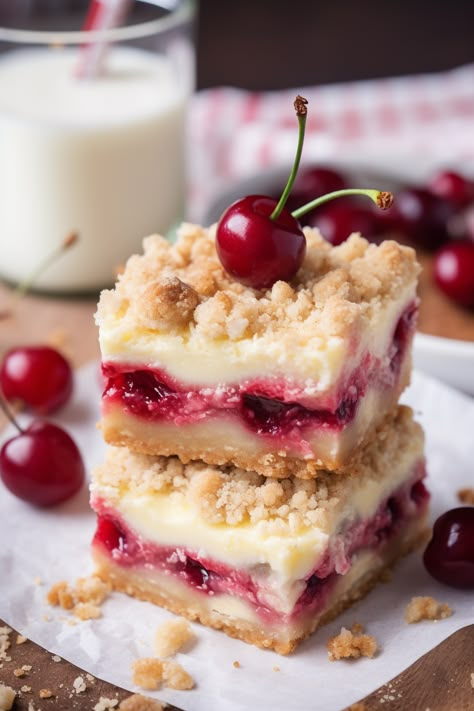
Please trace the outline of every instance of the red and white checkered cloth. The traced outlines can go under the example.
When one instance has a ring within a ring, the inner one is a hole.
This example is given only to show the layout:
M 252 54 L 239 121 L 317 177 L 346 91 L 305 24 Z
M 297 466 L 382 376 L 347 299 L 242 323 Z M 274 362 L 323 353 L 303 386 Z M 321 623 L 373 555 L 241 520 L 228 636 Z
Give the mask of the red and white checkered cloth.
M 452 167 L 474 175 L 474 63 L 448 72 L 261 93 L 248 92 L 230 88 L 218 88 L 199 92 L 193 98 L 188 129 L 190 185 L 187 218 L 201 222 L 213 200 L 232 183 L 271 168 L 291 165 L 297 142 L 297 124 L 292 103 L 298 92 L 309 100 L 306 136 L 302 162 L 334 163 L 373 169 L 414 181 L 421 180 L 437 167 Z

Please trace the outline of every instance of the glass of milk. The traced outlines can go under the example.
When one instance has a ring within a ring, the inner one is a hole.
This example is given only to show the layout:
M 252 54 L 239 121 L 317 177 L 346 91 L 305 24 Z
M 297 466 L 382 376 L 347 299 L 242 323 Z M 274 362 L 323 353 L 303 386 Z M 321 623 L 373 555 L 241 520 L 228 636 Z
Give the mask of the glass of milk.
M 56 8 L 44 16 L 40 27 L 31 1 L 17 5 L 26 9 L 18 18 L 10 17 L 0 28 L 0 276 L 12 282 L 22 282 L 72 232 L 78 232 L 79 242 L 48 267 L 34 285 L 41 290 L 62 293 L 91 292 L 114 283 L 116 269 L 134 252 L 140 249 L 143 236 L 157 232 L 165 234 L 185 215 L 185 124 L 187 103 L 194 87 L 193 0 L 165 0 L 161 2 L 135 2 L 126 25 L 106 32 L 82 32 L 63 28 L 81 26 L 83 11 L 76 18 L 60 15 Z M 89 79 L 78 78 L 78 68 L 85 48 L 98 41 L 106 48 L 102 73 Z

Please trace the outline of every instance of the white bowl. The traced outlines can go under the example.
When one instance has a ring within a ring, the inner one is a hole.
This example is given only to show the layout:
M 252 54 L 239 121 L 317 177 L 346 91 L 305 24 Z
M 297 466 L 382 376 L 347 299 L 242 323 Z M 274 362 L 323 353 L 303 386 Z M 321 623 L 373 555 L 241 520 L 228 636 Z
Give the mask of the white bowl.
M 414 344 L 414 367 L 470 395 L 474 395 L 474 342 L 440 337 L 417 333 Z M 249 194 L 272 194 L 285 183 L 289 170 L 280 168 L 255 175 L 233 185 L 219 195 L 207 211 L 204 223 L 209 224 L 218 220 L 223 211 L 235 200 Z M 334 165 L 335 169 L 351 176 L 351 184 L 361 186 L 376 186 L 395 191 L 401 187 L 401 175 L 384 175 L 377 171 L 346 165 Z M 406 177 L 406 184 L 411 181 Z
M 456 388 L 474 396 L 474 342 L 465 341 L 449 338 L 444 338 L 421 333 L 417 333 L 414 342 L 414 367 L 435 377 Z

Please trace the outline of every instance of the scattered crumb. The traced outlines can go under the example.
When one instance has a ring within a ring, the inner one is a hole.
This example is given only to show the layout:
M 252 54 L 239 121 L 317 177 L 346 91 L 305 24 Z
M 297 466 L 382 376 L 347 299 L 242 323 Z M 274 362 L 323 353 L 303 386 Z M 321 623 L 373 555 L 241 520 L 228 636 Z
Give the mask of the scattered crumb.
M 25 670 L 23 671 L 28 672 L 32 670 L 32 666 L 28 664 L 24 664 L 26 665 L 22 665 L 22 670 Z
M 21 691 L 24 693 L 30 693 L 31 691 L 31 686 L 25 685 L 24 684 L 21 688 Z
M 65 581 L 60 581 L 54 584 L 48 592 L 46 600 L 51 606 L 58 606 L 65 610 L 71 611 L 74 616 L 83 621 L 101 617 L 101 611 L 99 607 L 111 591 L 110 585 L 103 582 L 98 576 L 90 576 L 77 579 L 75 586 L 71 586 Z M 68 620 L 68 624 L 72 625 L 76 624 L 74 620 Z
M 89 673 L 86 674 L 86 679 L 91 683 L 95 683 L 96 679 L 94 676 Z
M 188 621 L 182 617 L 169 619 L 161 625 L 156 631 L 154 643 L 154 650 L 158 657 L 170 657 L 175 655 L 189 639 L 193 637 L 193 633 Z
M 87 688 L 86 682 L 82 676 L 77 676 L 73 683 L 73 686 L 76 694 L 79 694 L 85 692 Z
M 240 666 L 240 662 L 236 660 L 236 661 L 233 662 L 233 667 L 237 669 L 239 669 L 241 665 Z
M 470 676 L 471 684 L 471 686 L 474 690 L 474 672 L 472 672 Z
M 367 709 L 366 705 L 362 702 L 357 702 L 348 707 L 347 711 L 367 711 Z
M 40 698 L 45 699 L 50 698 L 54 696 L 53 692 L 49 689 L 41 689 L 39 692 L 39 694 Z
M 10 635 L 12 631 L 10 627 L 4 626 L 0 628 L 0 660 L 10 661 L 7 655 L 7 651 L 10 646 Z
M 114 708 L 119 704 L 118 699 L 110 699 L 106 697 L 100 697 L 98 703 L 93 707 L 93 711 L 107 711 Z
M 342 626 L 340 633 L 334 637 L 330 638 L 327 643 L 328 656 L 331 661 L 348 658 L 357 658 L 364 656 L 372 658 L 378 649 L 377 642 L 373 636 L 365 634 L 355 634 Z
M 273 666 L 273 670 L 274 672 L 278 672 L 280 671 L 280 667 L 278 666 Z
M 36 711 L 35 707 L 32 701 L 30 701 L 28 705 L 28 707 L 27 711 Z
M 1 711 L 10 711 L 13 705 L 16 696 L 16 692 L 10 687 L 0 682 L 0 707 Z
M 16 644 L 19 645 L 23 644 L 28 641 L 28 639 L 27 637 L 20 634 L 18 634 L 16 638 Z
M 18 669 L 14 669 L 13 674 L 14 672 L 15 677 L 20 678 L 24 677 L 26 674 L 25 670 L 24 670 L 20 668 L 16 668 Z
M 101 608 L 96 605 L 91 603 L 80 602 L 73 608 L 73 614 L 79 619 L 83 621 L 92 619 L 96 619 L 102 616 Z
M 470 505 L 474 505 L 474 488 L 471 487 L 467 488 L 463 488 L 457 492 L 458 498 L 461 502 Z
M 360 623 L 356 622 L 351 626 L 351 630 L 354 635 L 358 635 L 363 634 L 365 630 L 364 626 Z
M 119 707 L 120 711 L 164 711 L 164 706 L 160 701 L 143 696 L 139 694 L 134 694 L 121 702 Z
M 163 679 L 163 662 L 154 658 L 140 658 L 132 664 L 133 673 L 132 680 L 134 684 L 146 690 L 155 690 L 159 688 Z
M 43 584 L 43 582 L 41 578 L 42 577 L 36 576 L 33 581 L 36 586 L 42 586 Z
M 405 619 L 408 624 L 416 623 L 423 620 L 437 620 L 447 618 L 453 614 L 453 610 L 445 603 L 438 603 L 432 596 L 420 596 L 418 597 L 413 597 L 406 607 L 405 612 Z
M 194 680 L 188 672 L 177 662 L 165 661 L 163 663 L 163 678 L 167 687 L 177 690 L 187 690 L 192 689 L 195 685 Z
M 52 661 L 56 663 L 63 661 L 61 657 L 57 655 L 53 655 L 52 657 Z

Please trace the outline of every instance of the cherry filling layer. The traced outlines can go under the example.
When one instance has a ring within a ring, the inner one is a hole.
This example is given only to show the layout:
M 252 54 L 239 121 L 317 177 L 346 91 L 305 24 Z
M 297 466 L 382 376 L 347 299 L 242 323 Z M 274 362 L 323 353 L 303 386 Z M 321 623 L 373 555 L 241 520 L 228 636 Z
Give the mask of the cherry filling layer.
M 309 612 L 316 613 L 324 607 L 326 600 L 338 577 L 348 572 L 355 555 L 362 551 L 380 549 L 396 535 L 407 521 L 419 515 L 427 506 L 429 495 L 422 480 L 425 466 L 421 465 L 416 470 L 417 478 L 401 487 L 384 502 L 372 518 L 351 523 L 332 540 L 325 553 L 309 576 L 300 582 L 303 589 L 291 613 L 285 614 L 268 605 L 270 588 L 266 587 L 260 568 L 258 578 L 252 576 L 252 569 L 237 569 L 207 557 L 191 548 L 176 548 L 150 543 L 132 531 L 106 503 L 99 499 L 93 500 L 93 506 L 98 514 L 97 528 L 92 545 L 109 555 L 120 567 L 148 571 L 157 570 L 178 579 L 202 595 L 232 595 L 247 602 L 261 618 L 272 624 L 289 621 Z
M 304 430 L 315 427 L 338 431 L 342 429 L 354 419 L 359 404 L 369 385 L 387 389 L 395 387 L 407 349 L 415 328 L 417 305 L 412 303 L 402 314 L 396 325 L 390 346 L 388 367 L 368 354 L 354 371 L 330 393 L 312 399 L 311 407 L 302 387 L 281 379 L 258 379 L 239 384 L 228 384 L 216 387 L 192 387 L 179 383 L 160 369 L 135 369 L 134 365 L 106 363 L 102 366 L 106 382 L 103 394 L 104 412 L 109 403 L 119 404 L 125 411 L 148 421 L 162 421 L 179 426 L 218 416 L 238 417 L 241 423 L 254 433 L 283 440 L 304 439 Z

